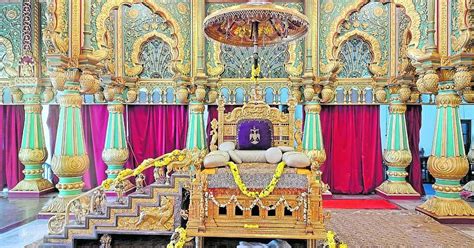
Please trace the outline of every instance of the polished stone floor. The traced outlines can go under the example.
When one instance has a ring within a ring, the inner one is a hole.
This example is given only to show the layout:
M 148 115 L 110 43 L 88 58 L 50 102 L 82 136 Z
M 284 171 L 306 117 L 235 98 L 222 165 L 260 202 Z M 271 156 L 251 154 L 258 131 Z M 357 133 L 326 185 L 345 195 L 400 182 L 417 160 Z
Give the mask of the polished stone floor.
M 328 226 L 333 230 L 338 231 L 341 237 L 346 239 L 352 245 L 349 247 L 359 247 L 358 243 L 363 241 L 370 247 L 387 247 L 381 243 L 377 243 L 377 240 L 383 240 L 393 236 L 393 232 L 397 231 L 401 233 L 407 229 L 411 228 L 417 235 L 429 237 L 434 232 L 452 234 L 451 236 L 456 237 L 460 243 L 455 247 L 464 247 L 464 244 L 474 244 L 474 225 L 443 225 L 436 222 L 426 222 L 427 217 L 414 211 L 415 207 L 421 204 L 423 200 L 398 200 L 392 202 L 400 206 L 401 210 L 328 210 L 333 212 L 332 217 Z M 36 219 L 38 213 L 43 205 L 54 197 L 55 193 L 38 199 L 8 199 L 5 194 L 0 194 L 0 226 L 2 229 L 0 232 L 0 248 L 11 248 L 24 247 L 41 239 L 47 232 L 47 220 L 41 219 Z M 380 197 L 376 195 L 335 195 L 333 199 L 376 199 Z M 392 219 L 396 220 L 396 225 L 390 225 Z M 353 228 L 356 223 L 363 224 L 357 228 Z M 351 220 L 354 225 L 346 225 Z M 358 230 L 359 232 L 356 236 L 353 232 Z M 362 234 L 361 230 L 367 230 L 363 232 L 368 235 Z M 400 237 L 410 236 L 409 233 Z M 36 247 L 34 244 L 27 247 Z M 374 239 L 376 234 L 379 239 Z M 423 245 L 415 247 L 427 247 Z M 392 247 L 401 247 L 399 246 L 389 246 Z M 446 247 L 444 246 L 434 246 L 437 247 Z M 401 228 L 404 226 L 408 228 Z M 417 224 L 413 223 L 421 222 Z

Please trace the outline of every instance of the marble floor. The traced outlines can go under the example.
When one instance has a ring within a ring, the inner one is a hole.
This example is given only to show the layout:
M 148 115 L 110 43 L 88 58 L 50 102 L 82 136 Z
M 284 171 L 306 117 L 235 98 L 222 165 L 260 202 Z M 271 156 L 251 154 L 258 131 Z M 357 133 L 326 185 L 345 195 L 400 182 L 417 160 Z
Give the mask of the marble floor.
M 0 234 L 10 230 L 14 228 L 32 221 L 37 219 L 37 215 L 41 208 L 57 194 L 53 193 L 40 197 L 42 198 L 8 198 L 6 192 L 0 192 Z

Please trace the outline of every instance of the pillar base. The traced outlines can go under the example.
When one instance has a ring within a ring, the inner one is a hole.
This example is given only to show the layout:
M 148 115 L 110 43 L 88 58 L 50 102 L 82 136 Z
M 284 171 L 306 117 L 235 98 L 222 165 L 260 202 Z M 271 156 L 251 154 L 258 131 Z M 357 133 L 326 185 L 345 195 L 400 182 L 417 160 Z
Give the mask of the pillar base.
M 74 198 L 78 196 L 76 195 L 74 196 L 70 196 L 66 197 L 60 196 L 55 197 L 52 201 L 48 202 L 42 209 L 39 214 L 40 215 L 44 215 L 60 213 L 65 213 L 65 211 L 67 204 Z
M 473 224 L 474 224 L 474 209 L 468 203 L 461 199 L 450 199 L 437 197 L 435 196 L 416 208 L 416 210 L 428 215 L 435 219 L 441 223 Z
M 384 199 L 393 200 L 418 200 L 421 198 L 420 194 L 416 193 L 417 194 L 392 194 L 386 193 L 378 189 L 376 189 L 376 194 L 384 198 Z
M 414 189 L 409 183 L 405 182 L 395 182 L 387 180 L 375 189 L 377 190 L 375 191 L 383 193 L 387 195 L 413 195 L 415 196 L 420 197 L 419 193 L 414 190 Z
M 54 187 L 52 183 L 45 179 L 41 178 L 42 179 L 30 180 L 23 180 L 18 183 L 13 189 L 9 191 L 8 196 L 10 198 L 39 198 L 40 196 L 51 192 L 54 191 Z

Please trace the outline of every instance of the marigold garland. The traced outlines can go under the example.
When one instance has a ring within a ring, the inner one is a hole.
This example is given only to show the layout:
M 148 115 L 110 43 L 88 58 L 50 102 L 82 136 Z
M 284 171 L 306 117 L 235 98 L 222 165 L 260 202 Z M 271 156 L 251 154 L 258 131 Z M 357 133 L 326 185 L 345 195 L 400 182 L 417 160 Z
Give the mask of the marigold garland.
M 123 180 L 131 175 L 136 176 L 140 174 L 152 164 L 155 167 L 162 167 L 166 166 L 175 161 L 179 161 L 179 162 L 183 161 L 186 157 L 186 150 L 175 150 L 163 156 L 161 159 L 154 161 L 154 159 L 148 159 L 144 161 L 138 166 L 134 170 L 130 169 L 125 169 L 119 172 L 117 176 L 114 180 L 110 179 L 104 180 L 101 185 L 106 190 L 110 189 L 111 185 Z
M 183 227 L 179 227 L 175 229 L 175 233 L 178 233 L 179 235 L 178 239 L 176 240 L 172 240 L 167 246 L 167 248 L 180 248 L 184 247 L 185 242 L 186 244 L 187 234 L 186 229 L 183 228 Z
M 257 197 L 261 199 L 266 197 L 270 195 L 272 193 L 276 186 L 283 172 L 285 166 L 285 162 L 281 162 L 278 164 L 274 174 L 271 181 L 270 182 L 261 192 L 257 192 L 249 191 L 247 187 L 243 181 L 242 180 L 237 166 L 232 162 L 228 162 L 227 165 L 228 165 L 233 176 L 234 180 L 238 187 L 241 192 L 245 195 L 252 198 L 257 198 Z

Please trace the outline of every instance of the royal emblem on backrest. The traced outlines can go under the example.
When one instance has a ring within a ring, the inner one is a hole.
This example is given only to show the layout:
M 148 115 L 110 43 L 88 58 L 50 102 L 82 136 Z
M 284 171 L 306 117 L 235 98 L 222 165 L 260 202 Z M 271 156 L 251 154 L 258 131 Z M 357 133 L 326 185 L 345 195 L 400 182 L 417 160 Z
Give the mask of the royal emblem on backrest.
M 252 129 L 250 129 L 249 141 L 251 141 L 249 142 L 255 145 L 259 143 L 260 141 L 260 136 L 259 129 L 257 129 L 254 125 Z

